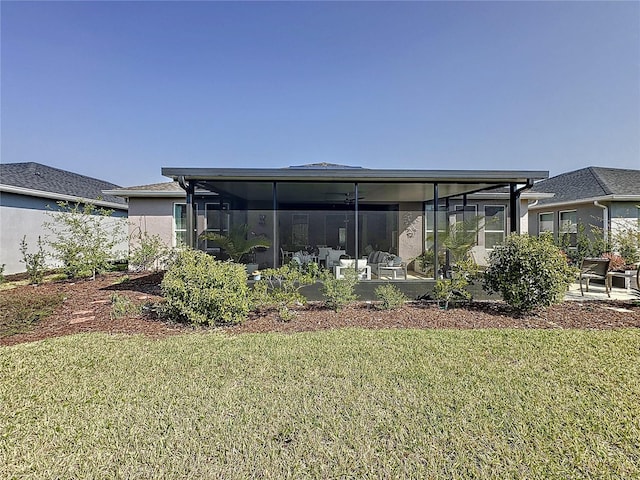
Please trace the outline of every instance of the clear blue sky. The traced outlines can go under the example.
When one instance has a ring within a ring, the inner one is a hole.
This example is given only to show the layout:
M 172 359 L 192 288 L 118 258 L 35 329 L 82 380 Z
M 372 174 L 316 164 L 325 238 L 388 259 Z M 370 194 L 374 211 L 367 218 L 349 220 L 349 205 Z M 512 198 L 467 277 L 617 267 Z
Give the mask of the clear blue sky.
M 555 174 L 592 165 L 640 169 L 640 2 L 633 2 L 216 3 L 210 2 L 1 2 L 1 53 L 2 163 L 34 161 L 104 179 L 125 186 L 168 180 L 159 173 L 162 166 L 219 167 L 281 167 L 322 161 L 376 168 L 470 169 L 543 169 Z

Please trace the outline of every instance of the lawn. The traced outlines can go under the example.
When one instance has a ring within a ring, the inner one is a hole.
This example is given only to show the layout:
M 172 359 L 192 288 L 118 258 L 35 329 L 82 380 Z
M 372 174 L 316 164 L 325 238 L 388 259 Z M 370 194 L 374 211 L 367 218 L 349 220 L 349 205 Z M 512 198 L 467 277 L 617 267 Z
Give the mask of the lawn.
M 216 333 L 182 335 L 163 339 L 86 334 L 0 348 L 0 478 L 266 478 L 640 478 L 640 331 L 634 329 L 600 331 L 578 330 L 372 330 L 348 329 L 288 335 L 262 334 L 233 336 Z

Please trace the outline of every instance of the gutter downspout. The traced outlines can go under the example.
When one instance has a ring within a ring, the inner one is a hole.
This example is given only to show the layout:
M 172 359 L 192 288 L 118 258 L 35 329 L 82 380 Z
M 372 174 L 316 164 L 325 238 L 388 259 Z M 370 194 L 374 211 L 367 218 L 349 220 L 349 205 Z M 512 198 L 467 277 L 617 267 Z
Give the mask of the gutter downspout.
M 196 225 L 194 195 L 195 187 L 194 189 L 194 184 L 185 180 L 184 176 L 179 176 L 177 180 L 181 188 L 185 189 L 186 195 L 186 244 L 191 248 L 196 248 L 196 231 L 195 233 Z
M 597 200 L 593 201 L 594 206 L 601 208 L 603 211 L 603 237 L 605 245 L 608 245 L 609 235 L 608 237 L 609 229 L 609 215 L 608 206 L 600 204 Z
M 532 179 L 527 179 L 527 183 L 523 186 L 517 189 L 516 188 L 516 184 L 509 184 L 510 195 L 509 204 L 510 210 L 509 214 L 510 218 L 510 233 L 518 233 L 522 234 L 521 230 L 520 213 L 520 206 L 518 201 L 523 191 L 532 187 L 533 183 Z

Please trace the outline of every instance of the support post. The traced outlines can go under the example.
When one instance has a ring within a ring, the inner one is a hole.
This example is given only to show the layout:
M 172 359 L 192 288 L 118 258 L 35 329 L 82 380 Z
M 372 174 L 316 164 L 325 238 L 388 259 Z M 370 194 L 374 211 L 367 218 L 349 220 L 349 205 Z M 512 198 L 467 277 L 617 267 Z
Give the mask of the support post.
M 272 235 L 273 257 L 273 268 L 277 268 L 279 265 L 278 261 L 279 255 L 278 257 L 279 244 L 277 236 L 278 227 L 277 206 L 277 183 L 274 181 L 272 185 L 272 202 L 273 224 Z
M 354 187 L 354 191 L 355 201 L 354 205 L 355 209 L 355 217 L 354 226 L 355 234 L 354 232 L 355 247 L 354 251 L 355 253 L 355 257 L 354 268 L 357 274 L 358 269 L 359 247 L 359 237 L 358 233 L 359 227 L 358 220 L 359 222 L 359 198 L 358 200 L 359 192 L 359 187 L 358 182 L 355 182 Z
M 196 232 L 197 224 L 196 226 L 197 217 L 196 219 L 194 198 L 195 186 L 192 180 L 185 183 L 186 187 L 186 244 L 192 248 L 197 248 L 196 241 L 197 237 Z
M 509 187 L 509 194 L 510 192 L 509 201 L 509 206 L 510 228 L 510 233 L 516 233 L 517 231 L 518 218 L 517 205 L 517 199 L 516 184 L 511 183 Z
M 434 206 L 433 210 L 434 214 L 434 246 L 433 244 L 434 252 L 434 257 L 433 261 L 434 267 L 434 277 L 437 281 L 438 277 L 439 266 L 438 257 L 438 207 L 439 203 L 438 192 L 438 184 L 435 182 L 433 188 Z

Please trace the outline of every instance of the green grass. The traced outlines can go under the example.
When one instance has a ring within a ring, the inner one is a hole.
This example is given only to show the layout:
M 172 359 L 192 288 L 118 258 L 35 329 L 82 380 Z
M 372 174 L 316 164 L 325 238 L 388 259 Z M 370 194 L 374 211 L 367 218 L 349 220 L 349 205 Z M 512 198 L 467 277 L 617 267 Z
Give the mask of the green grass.
M 9 336 L 27 331 L 36 323 L 41 319 L 51 315 L 55 310 L 63 301 L 62 295 L 58 294 L 41 294 L 34 291 L 32 295 L 19 295 L 17 296 L 5 295 L 0 296 L 0 338 Z
M 497 478 L 640 478 L 640 331 L 629 329 L 616 331 L 549 330 L 419 331 L 412 330 L 382 331 L 345 330 L 291 335 L 266 334 L 231 337 L 220 334 L 191 334 L 161 340 L 93 334 L 61 338 L 0 349 L 0 478 L 240 478 Z

